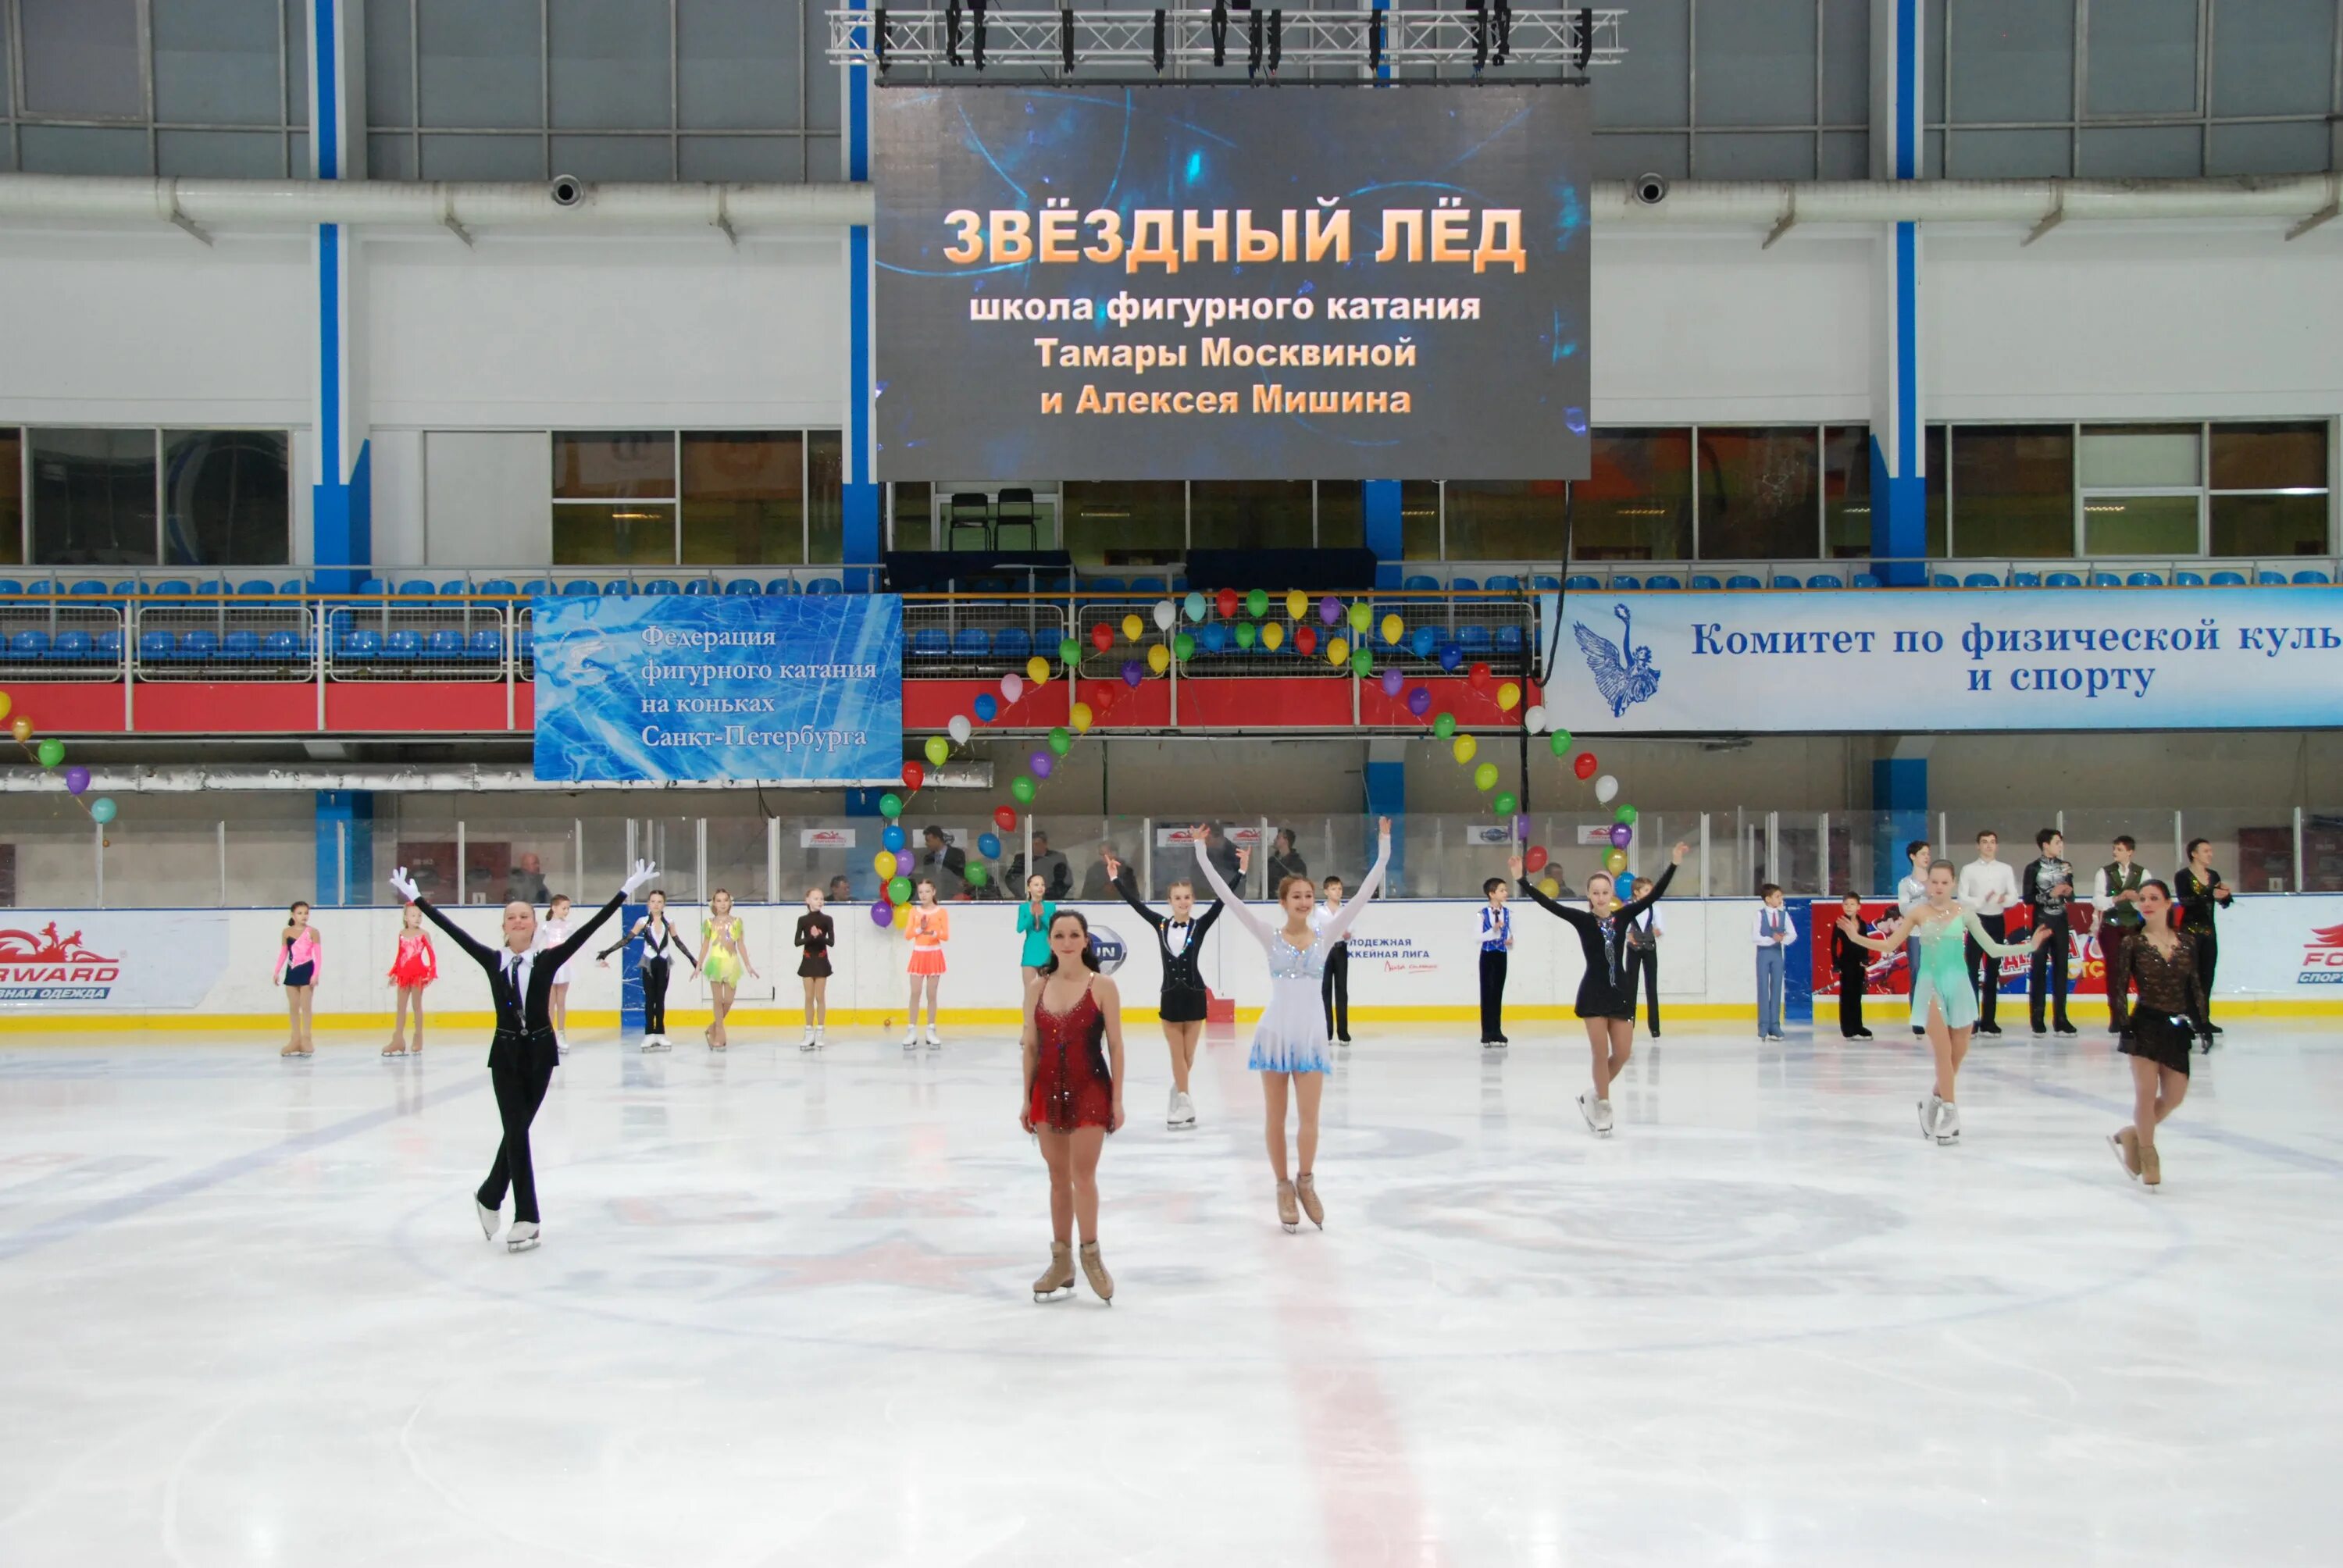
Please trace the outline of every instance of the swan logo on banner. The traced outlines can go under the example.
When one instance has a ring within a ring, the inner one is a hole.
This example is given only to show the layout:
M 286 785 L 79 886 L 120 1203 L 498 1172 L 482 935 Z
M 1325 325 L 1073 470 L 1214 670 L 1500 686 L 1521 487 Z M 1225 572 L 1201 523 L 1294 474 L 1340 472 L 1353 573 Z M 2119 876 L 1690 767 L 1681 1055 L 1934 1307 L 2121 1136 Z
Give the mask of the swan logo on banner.
M 1574 635 L 1602 698 L 1610 704 L 1614 718 L 1623 717 L 1627 708 L 1648 699 L 1657 693 L 1662 672 L 1653 665 L 1649 644 L 1638 649 L 1632 645 L 1631 614 L 1623 603 L 1614 608 L 1623 625 L 1622 637 L 1616 644 L 1578 622 L 1572 623 Z
M 1128 948 L 1122 938 L 1103 924 L 1095 923 L 1091 926 L 1090 941 L 1091 958 L 1099 973 L 1111 976 L 1117 972 L 1128 957 Z

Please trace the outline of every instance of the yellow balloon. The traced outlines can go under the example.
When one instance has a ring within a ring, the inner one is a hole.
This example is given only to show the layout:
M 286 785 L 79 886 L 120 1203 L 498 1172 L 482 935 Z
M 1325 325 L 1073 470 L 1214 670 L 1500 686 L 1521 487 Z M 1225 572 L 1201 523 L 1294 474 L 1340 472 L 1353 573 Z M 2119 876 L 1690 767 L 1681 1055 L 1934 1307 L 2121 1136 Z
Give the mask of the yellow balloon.
M 0 719 L 5 719 L 13 707 L 13 699 L 5 691 L 0 691 Z
M 1050 666 L 1046 659 L 1037 655 L 1030 659 L 1026 668 L 1027 678 L 1032 684 L 1038 686 L 1046 684 L 1050 672 Z
M 1261 645 L 1272 652 L 1282 646 L 1285 638 L 1284 629 L 1282 623 L 1274 621 L 1263 623 L 1260 635 Z
M 10 731 L 15 740 L 21 744 L 28 742 L 34 732 L 34 727 L 29 718 L 20 715 L 13 719 Z
M 1549 877 L 1538 880 L 1537 887 L 1550 898 L 1558 897 L 1561 890 L 1559 882 L 1553 878 Z
M 1077 701 L 1071 704 L 1069 716 L 1071 727 L 1077 733 L 1086 733 L 1093 722 L 1093 713 L 1089 705 L 1083 702 Z
M 1401 640 L 1404 631 L 1403 620 L 1395 613 L 1387 613 L 1383 618 L 1381 625 L 1382 636 L 1386 642 L 1395 644 Z
M 1308 611 L 1309 602 L 1305 594 L 1297 588 L 1290 591 L 1286 602 L 1289 618 L 1297 621 L 1301 620 Z
M 891 879 L 895 874 L 898 868 L 897 857 L 891 851 L 882 849 L 873 857 L 873 869 L 880 879 L 883 882 Z
M 1171 651 L 1166 646 L 1159 642 L 1149 648 L 1147 658 L 1149 668 L 1158 675 L 1164 674 L 1171 662 Z
M 1614 847 L 1604 854 L 1604 862 L 1606 869 L 1614 875 L 1624 871 L 1627 868 L 1628 859 L 1625 850 Z
M 1135 643 L 1141 639 L 1143 633 L 1143 624 L 1141 618 L 1135 613 L 1126 615 L 1122 623 L 1123 635 L 1126 640 Z
M 1347 664 L 1350 657 L 1350 646 L 1343 638 L 1336 637 L 1329 639 L 1326 648 L 1326 657 L 1329 663 L 1340 667 Z
M 1460 764 L 1470 763 L 1477 754 L 1477 739 L 1470 734 L 1456 737 L 1453 742 L 1453 750 L 1455 759 Z
M 1517 684 L 1509 681 L 1501 685 L 1498 695 L 1498 701 L 1501 710 L 1510 712 L 1520 704 L 1521 689 Z
M 907 927 L 910 912 L 910 904 L 898 904 L 892 909 L 892 924 L 899 929 Z

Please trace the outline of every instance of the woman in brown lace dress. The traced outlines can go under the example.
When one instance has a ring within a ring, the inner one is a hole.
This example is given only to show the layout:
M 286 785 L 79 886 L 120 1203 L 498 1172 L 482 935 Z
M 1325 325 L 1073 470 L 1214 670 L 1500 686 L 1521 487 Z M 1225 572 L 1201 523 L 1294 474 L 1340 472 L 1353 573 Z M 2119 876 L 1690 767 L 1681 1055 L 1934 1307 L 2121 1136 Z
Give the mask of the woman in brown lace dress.
M 2144 924 L 2123 936 L 2108 960 L 2107 994 L 2121 1039 L 2119 1050 L 2130 1057 L 2135 1090 L 2135 1121 L 2107 1139 L 2128 1173 L 2153 1190 L 2160 1187 L 2160 1162 L 2155 1141 L 2156 1129 L 2181 1102 L 2188 1087 L 2191 1040 L 2207 1036 L 2210 1028 L 2192 933 L 2173 929 L 2171 895 L 2165 882 L 2151 879 L 2140 885 L 2137 905 Z

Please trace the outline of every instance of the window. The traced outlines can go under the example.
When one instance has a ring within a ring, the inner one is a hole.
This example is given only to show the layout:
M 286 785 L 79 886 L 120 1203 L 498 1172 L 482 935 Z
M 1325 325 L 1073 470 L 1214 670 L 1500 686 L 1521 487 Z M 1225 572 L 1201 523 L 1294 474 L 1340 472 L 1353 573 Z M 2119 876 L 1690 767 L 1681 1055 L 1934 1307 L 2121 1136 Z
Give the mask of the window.
M 207 568 L 283 564 L 291 558 L 289 446 L 285 433 L 273 431 L 163 432 L 164 565 Z
M 797 434 L 727 433 L 686 433 L 681 444 L 681 560 L 686 564 L 751 564 L 803 559 L 805 474 L 803 439 Z
M 677 561 L 677 479 L 674 436 L 667 433 L 555 434 L 552 438 L 553 560 L 556 565 L 667 565 Z
M 1438 481 L 1414 480 L 1402 482 L 1401 498 L 1403 559 L 1411 560 L 1439 560 L 1442 556 L 1442 487 Z
M 1311 480 L 1199 481 L 1189 484 L 1189 548 L 1202 549 L 1307 549 L 1314 547 L 1313 488 Z
M 1811 558 L 1817 553 L 1819 508 L 1818 437 L 1814 427 L 1748 429 L 1704 428 L 1698 432 L 1698 556 L 1704 559 Z
M 2070 427 L 1964 427 L 1950 432 L 1952 548 L 1961 557 L 2071 558 L 2075 552 L 2074 437 Z
M 2212 425 L 2209 429 L 2209 550 L 2215 556 L 2324 555 L 2329 552 L 2328 428 L 2323 420 L 2288 423 Z
M 21 431 L 12 428 L 0 428 L 0 565 L 20 565 L 25 558 L 24 519 L 22 510 L 24 444 Z
M 2083 427 L 2078 442 L 2077 467 L 2083 513 L 2083 551 L 2089 555 L 2189 555 L 2199 551 L 2202 506 L 2201 427 L 2194 426 Z
M 1869 558 L 1873 552 L 1870 446 L 1868 427 L 1837 427 L 1825 429 L 1823 439 L 1824 531 L 1825 555 L 1831 558 L 1849 559 Z
M 1316 530 L 1317 548 L 1361 548 L 1365 547 L 1363 486 L 1360 481 L 1321 481 L 1315 483 Z M 1405 503 L 1403 490 L 1403 514 Z
M 0 466 L 12 490 L 25 469 L 32 502 L 30 562 L 45 566 L 215 567 L 287 564 L 290 558 L 289 437 L 283 431 L 168 431 L 90 428 L 0 432 Z M 24 560 L 25 528 L 14 493 L 0 507 L 6 559 Z
M 1445 484 L 1443 524 L 1446 558 L 1451 560 L 1525 560 L 1559 557 L 1564 538 L 1569 489 L 1565 481 L 1451 481 Z
M 806 560 L 817 564 L 838 563 L 843 560 L 843 496 L 844 456 L 842 432 L 816 430 L 808 434 L 809 507 Z
M 842 558 L 842 437 L 837 431 L 693 432 L 556 432 L 550 437 L 554 563 L 595 566 L 752 566 L 837 562 Z
M 1086 565 L 1162 565 L 1178 561 L 1185 552 L 1185 484 L 1173 481 L 1067 481 L 1063 487 L 1066 547 L 1076 562 Z
M 1574 486 L 1572 518 L 1574 558 L 1588 560 L 1684 559 L 1692 556 L 1692 432 L 1688 429 L 1596 429 L 1592 432 L 1590 477 Z
M 156 433 L 151 430 L 51 429 L 30 432 L 35 563 L 60 566 L 152 566 L 157 563 Z

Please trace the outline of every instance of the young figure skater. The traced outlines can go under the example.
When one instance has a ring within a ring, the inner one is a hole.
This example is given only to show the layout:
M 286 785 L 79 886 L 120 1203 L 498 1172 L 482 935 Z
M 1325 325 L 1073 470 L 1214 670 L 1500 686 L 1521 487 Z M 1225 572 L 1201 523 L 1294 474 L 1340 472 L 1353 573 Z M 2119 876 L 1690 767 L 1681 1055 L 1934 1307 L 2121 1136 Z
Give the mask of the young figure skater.
M 1950 862 L 1936 862 L 1929 869 L 1929 899 L 1905 915 L 1881 938 L 1867 937 L 1843 917 L 1836 927 L 1850 940 L 1872 951 L 1888 952 L 1911 937 L 1920 958 L 1912 973 L 1913 1007 L 1926 1020 L 1936 1065 L 1933 1093 L 1917 1106 L 1923 1133 L 1944 1146 L 1956 1142 L 1960 1135 L 1956 1081 L 1979 1014 L 1974 969 L 1966 956 L 1972 947 L 1997 960 L 2023 955 L 2049 939 L 2048 927 L 2038 927 L 2028 943 L 2003 943 L 1990 936 L 1976 910 L 1954 899 L 1956 877 Z
M 2209 1023 L 2209 999 L 2214 988 L 2218 951 L 2216 907 L 2227 908 L 2234 898 L 2212 863 L 2212 847 L 2207 839 L 2200 838 L 2190 840 L 2184 849 L 2187 864 L 2175 876 L 2174 884 L 2180 928 L 2193 938 L 2200 987 L 2207 1001 L 2207 1031 L 2199 1037 L 2199 1052 L 2209 1052 L 2214 1038 L 2225 1033 L 2219 1025 Z
M 312 1025 L 315 988 L 321 971 L 322 947 L 320 936 L 309 923 L 310 904 L 297 900 L 290 906 L 274 970 L 274 979 L 285 988 L 290 1027 L 288 1042 L 279 1053 L 284 1058 L 307 1058 L 315 1054 Z
M 687 961 L 696 961 L 679 932 L 675 930 L 666 916 L 666 902 L 663 891 L 654 890 L 647 896 L 647 914 L 639 918 L 630 930 L 596 955 L 598 967 L 607 967 L 608 956 L 639 937 L 643 944 L 639 969 L 644 1003 L 644 1035 L 639 1050 L 644 1052 L 663 1051 L 670 1049 L 665 1028 L 666 999 L 671 978 L 670 948 L 682 953 Z
M 1608 1137 L 1616 1125 L 1608 1091 L 1631 1056 L 1636 1009 L 1624 972 L 1627 931 L 1636 918 L 1664 895 L 1689 847 L 1681 841 L 1673 848 L 1671 863 L 1646 894 L 1624 906 L 1614 897 L 1613 878 L 1600 870 L 1590 876 L 1587 892 L 1591 910 L 1583 912 L 1557 903 L 1526 879 L 1521 855 L 1510 857 L 1509 869 L 1523 893 L 1577 930 L 1585 970 L 1575 999 L 1574 1012 L 1584 1023 L 1592 1056 L 1593 1094 L 1580 1094 L 1577 1103 L 1592 1131 Z
M 1039 1139 L 1050 1176 L 1052 1241 L 1050 1267 L 1033 1284 L 1036 1302 L 1071 1296 L 1074 1277 L 1073 1232 L 1079 1223 L 1081 1268 L 1095 1295 L 1111 1305 L 1115 1286 L 1099 1254 L 1096 1171 L 1104 1139 L 1124 1124 L 1122 1030 L 1118 991 L 1112 980 L 1096 972 L 1086 919 L 1075 910 L 1055 914 L 1045 932 L 1051 955 L 1025 993 L 1021 1038 L 1024 1075 L 1019 1124 Z
M 2095 873 L 2092 905 L 2097 912 L 2099 923 L 2097 940 L 2103 960 L 2111 964 L 2115 950 L 2126 936 L 2140 929 L 2142 921 L 2138 907 L 2140 890 L 2150 876 L 2136 860 L 2137 842 L 2130 835 L 2117 835 L 2111 842 L 2112 859 Z M 2109 989 L 2109 1033 L 2121 1034 L 2125 1017 Z
M 1048 879 L 1038 872 L 1026 878 L 1025 902 L 1020 906 L 1014 930 L 1024 938 L 1020 960 L 1024 984 L 1030 988 L 1040 977 L 1051 960 L 1050 930 L 1057 905 L 1048 898 Z
M 393 873 L 389 884 L 478 962 L 488 977 L 497 1023 L 488 1060 L 503 1135 L 488 1177 L 475 1194 L 476 1216 L 488 1240 L 495 1241 L 508 1185 L 514 1198 L 514 1221 L 505 1238 L 508 1251 L 520 1252 L 540 1245 L 540 1226 L 528 1133 L 559 1057 L 550 1013 L 550 993 L 554 974 L 584 946 L 592 933 L 618 911 L 634 891 L 656 876 L 656 867 L 639 860 L 618 893 L 560 945 L 542 950 L 535 942 L 538 924 L 533 906 L 518 899 L 505 905 L 502 917 L 503 946 L 494 950 L 477 940 L 424 899 L 403 866 Z
M 1509 954 L 1513 943 L 1510 915 L 1506 910 L 1507 884 L 1503 879 L 1492 877 L 1484 881 L 1484 907 L 1478 914 L 1481 1042 L 1485 1050 L 1510 1044 L 1502 1029 L 1502 1010 Z
M 2006 936 L 2006 911 L 2018 901 L 2019 891 L 2015 870 L 1997 858 L 1997 833 L 1986 829 L 1976 836 L 1978 859 L 1959 870 L 1956 880 L 1956 901 L 1973 910 L 1984 932 L 1997 942 Z M 1991 960 L 1976 940 L 1970 940 L 1966 949 L 1966 960 L 1976 980 L 1979 1008 L 1975 1031 L 1981 1035 L 1998 1037 L 2002 1032 L 1996 1020 L 2001 983 L 1999 961 Z M 1924 1025 L 1926 1015 L 1916 984 L 1921 959 L 1916 950 L 1912 957 L 1914 1019 Z M 1933 876 L 1933 863 L 1922 875 Z M 1909 916 L 1916 905 L 1904 910 Z
M 1906 914 L 1927 900 L 1927 874 L 1933 860 L 1933 850 L 1926 840 L 1913 840 L 1906 846 L 1909 869 L 1897 884 L 1896 900 L 1899 915 Z M 1911 1033 L 1916 1038 L 1925 1038 L 1926 1032 L 1925 1016 L 1914 1011 L 1909 1020 Z M 1917 972 L 1918 956 L 1916 950 L 1906 950 L 1907 978 Z
M 904 1050 L 916 1050 L 919 1044 L 918 1018 L 923 993 L 927 1001 L 928 1021 L 925 1042 L 930 1050 L 941 1048 L 938 1024 L 938 993 L 946 965 L 943 945 L 950 938 L 950 915 L 939 906 L 936 882 L 924 878 L 917 884 L 917 903 L 910 910 L 904 930 L 913 947 L 906 967 L 910 980 L 910 1000 Z
M 2047 940 L 2034 946 L 2029 981 L 2029 1011 L 2033 1035 L 2045 1035 L 2046 999 L 2052 1002 L 2051 1018 L 2056 1034 L 2072 1037 L 2078 1033 L 2067 1018 L 2072 935 L 2067 918 L 2067 904 L 2075 895 L 2073 867 L 2065 858 L 2064 837 L 2056 829 L 2045 829 L 2036 834 L 2037 858 L 2027 865 L 2021 877 L 2021 900 L 2030 910 L 2034 924 L 2049 931 Z
M 1163 918 L 1138 898 L 1133 880 L 1124 876 L 1122 863 L 1111 857 L 1106 861 L 1108 880 L 1129 906 L 1154 930 L 1162 970 L 1159 1013 L 1171 1059 L 1173 1081 L 1167 1110 L 1167 1128 L 1192 1131 L 1197 1121 L 1190 1089 L 1191 1075 L 1208 1010 L 1209 997 L 1197 963 L 1205 939 L 1225 906 L 1217 899 L 1201 919 L 1194 918 L 1194 885 L 1184 878 L 1172 881 L 1166 890 L 1172 915 Z
M 571 901 L 566 894 L 551 895 L 547 915 L 538 926 L 537 940 L 540 949 L 557 946 L 567 940 L 570 930 Z M 567 996 L 574 977 L 570 964 L 563 963 L 555 974 L 550 993 L 551 1021 L 555 1031 L 558 1057 L 567 1058 Z
M 1627 993 L 1632 1000 L 1640 986 L 1644 996 L 1647 1033 L 1654 1040 L 1661 1038 L 1657 985 L 1657 952 L 1665 925 L 1664 911 L 1655 904 L 1651 904 L 1628 926 L 1625 972 Z M 1650 878 L 1632 879 L 1629 887 L 1630 901 L 1644 897 L 1653 886 Z
M 1758 1024 L 1758 1039 L 1768 1041 L 1783 1041 L 1782 1025 L 1785 1001 L 1787 948 L 1797 940 L 1797 933 L 1785 905 L 1783 889 L 1770 882 L 1760 889 L 1761 903 L 1753 932 L 1755 943 Z
M 1849 921 L 1861 928 L 1861 895 L 1850 891 L 1843 897 L 1841 917 L 1831 931 L 1830 953 L 1839 987 L 1839 1022 L 1843 1040 L 1871 1040 L 1875 1036 L 1864 1025 L 1863 1008 L 1868 979 L 1869 952 L 1848 940 L 1845 927 Z
M 2107 974 L 2109 1001 L 2117 1016 L 2120 1051 L 2129 1056 L 2135 1091 L 2135 1121 L 2107 1139 L 2127 1173 L 2154 1191 L 2161 1187 L 2160 1161 L 2155 1140 L 2157 1127 L 2182 1102 L 2189 1083 L 2191 1038 L 2205 1039 L 2210 1027 L 2193 934 L 2172 927 L 2170 893 L 2162 880 L 2146 879 L 2137 886 L 2136 907 L 2144 922 L 2123 932 L 2108 957 Z M 2132 1009 L 2128 993 L 2137 984 L 2139 1006 Z
M 388 977 L 396 989 L 396 1010 L 393 1039 L 381 1053 L 387 1057 L 409 1054 L 405 1036 L 406 1025 L 410 1008 L 414 1018 L 413 1053 L 421 1053 L 424 1037 L 423 990 L 437 977 L 437 955 L 427 933 L 423 929 L 421 914 L 411 903 L 401 911 L 402 927 Z
M 1334 940 L 1327 950 L 1321 985 L 1322 1001 L 1327 1032 L 1335 1042 L 1347 1046 L 1353 1042 L 1348 1031 L 1348 993 L 1347 989 L 1348 949 L 1346 940 Z M 1323 880 L 1324 903 L 1314 906 L 1308 924 L 1313 932 L 1322 932 L 1343 904 L 1344 885 L 1340 876 L 1330 876 Z M 1249 869 L 1249 855 L 1240 850 L 1240 871 Z
M 1313 930 L 1311 920 L 1316 895 L 1306 879 L 1288 878 L 1277 890 L 1282 921 L 1274 928 L 1256 916 L 1232 892 L 1208 850 L 1209 829 L 1199 826 L 1192 839 L 1200 866 L 1217 897 L 1263 948 L 1272 975 L 1271 998 L 1253 1035 L 1248 1067 L 1262 1073 L 1268 1154 L 1277 1182 L 1276 1196 L 1280 1222 L 1289 1233 L 1298 1231 L 1301 1210 L 1322 1231 L 1324 1211 L 1314 1187 L 1314 1167 L 1324 1075 L 1330 1068 L 1329 1040 L 1318 993 L 1331 953 L 1382 885 L 1391 849 L 1389 817 L 1378 819 L 1378 859 L 1357 893 Z M 1288 1180 L 1286 1127 L 1289 1090 L 1299 1109 L 1298 1173 Z
M 799 969 L 804 993 L 805 1035 L 800 1046 L 801 1050 L 815 1050 L 825 1043 L 827 1009 L 825 990 L 833 970 L 828 951 L 835 942 L 835 920 L 824 911 L 824 894 L 810 888 L 805 896 L 806 913 L 798 918 L 791 942 L 803 951 Z
M 732 900 L 728 890 L 719 889 L 711 895 L 708 915 L 703 921 L 702 974 L 709 985 L 713 1013 L 712 1022 L 703 1033 L 709 1050 L 720 1051 L 729 1049 L 729 1033 L 726 1024 L 744 968 L 749 977 L 761 979 L 747 951 L 743 922 L 732 912 Z

